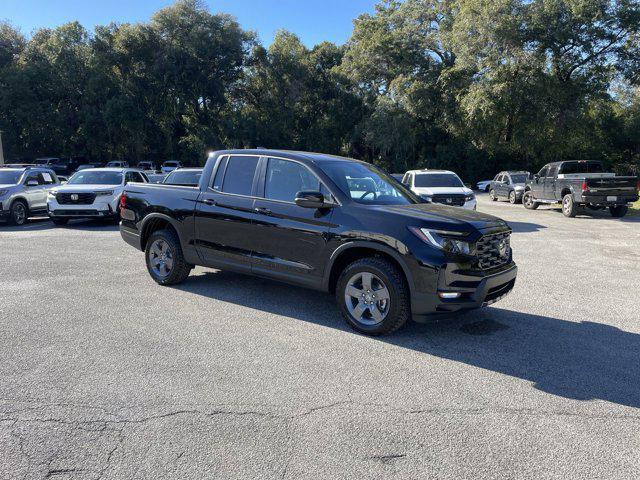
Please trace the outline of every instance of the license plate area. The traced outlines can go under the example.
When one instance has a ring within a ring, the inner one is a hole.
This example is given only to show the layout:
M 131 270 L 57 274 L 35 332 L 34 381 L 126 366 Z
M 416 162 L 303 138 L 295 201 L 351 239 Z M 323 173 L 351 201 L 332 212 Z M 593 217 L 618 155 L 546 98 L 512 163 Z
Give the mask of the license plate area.
M 617 196 L 608 196 L 606 197 L 608 202 L 613 202 L 617 201 Z

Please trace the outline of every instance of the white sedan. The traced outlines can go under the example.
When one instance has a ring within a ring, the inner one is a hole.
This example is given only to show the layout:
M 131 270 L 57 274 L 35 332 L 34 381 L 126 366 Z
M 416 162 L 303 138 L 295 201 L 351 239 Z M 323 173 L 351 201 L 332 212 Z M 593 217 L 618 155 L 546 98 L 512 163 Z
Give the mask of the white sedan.
M 121 194 L 126 184 L 133 182 L 147 183 L 148 179 L 144 173 L 136 169 L 120 168 L 98 168 L 82 170 L 73 175 L 66 184 L 50 191 L 47 200 L 47 210 L 50 217 L 56 225 L 64 225 L 72 218 L 108 218 L 119 219 L 119 210 L 118 206 Z

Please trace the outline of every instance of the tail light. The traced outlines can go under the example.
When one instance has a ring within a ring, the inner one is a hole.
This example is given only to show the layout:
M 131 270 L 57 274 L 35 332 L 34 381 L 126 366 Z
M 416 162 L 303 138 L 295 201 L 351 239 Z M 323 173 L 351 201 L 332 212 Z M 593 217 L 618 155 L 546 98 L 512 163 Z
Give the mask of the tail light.
M 588 182 L 584 181 L 583 180 L 581 188 L 582 192 L 585 192 L 586 191 L 588 187 L 587 188 L 587 183 Z
M 126 194 L 123 192 L 120 198 L 119 204 L 120 210 L 121 216 L 123 212 L 123 211 L 126 207 Z

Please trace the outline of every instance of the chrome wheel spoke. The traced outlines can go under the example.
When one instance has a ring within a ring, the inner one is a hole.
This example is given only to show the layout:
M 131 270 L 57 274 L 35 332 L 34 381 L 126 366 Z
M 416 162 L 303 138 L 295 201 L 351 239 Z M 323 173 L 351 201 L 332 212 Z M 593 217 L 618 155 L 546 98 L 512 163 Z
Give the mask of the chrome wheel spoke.
M 362 275 L 362 288 L 365 292 L 372 289 L 372 274 L 368 272 L 363 272 Z
M 375 304 L 369 308 L 370 314 L 371 312 L 371 316 L 377 323 L 381 322 L 384 318 L 383 314 L 382 313 L 378 308 L 377 304 Z
M 170 271 L 172 269 L 173 263 L 173 259 L 169 257 L 168 256 L 165 262 L 166 269 Z
M 359 289 L 352 285 L 347 285 L 345 293 L 351 297 L 355 298 L 360 299 L 363 293 L 363 291 Z
M 352 313 L 357 320 L 363 319 L 362 318 L 362 317 L 367 308 L 367 307 L 363 302 L 359 302 L 353 310 Z
M 390 298 L 390 294 L 387 288 L 385 287 L 374 291 L 375 296 L 375 300 L 379 301 L 380 300 L 387 300 Z

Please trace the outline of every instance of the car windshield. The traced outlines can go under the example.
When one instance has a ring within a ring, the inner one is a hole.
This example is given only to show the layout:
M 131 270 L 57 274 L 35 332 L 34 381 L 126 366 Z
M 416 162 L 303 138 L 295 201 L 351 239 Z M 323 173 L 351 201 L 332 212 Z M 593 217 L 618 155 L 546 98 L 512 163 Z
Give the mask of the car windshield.
M 402 187 L 400 183 L 371 165 L 345 161 L 323 162 L 319 166 L 343 192 L 358 203 L 374 205 L 410 204 L 421 203 L 420 199 Z
M 511 177 L 512 183 L 517 184 L 521 183 L 524 184 L 528 178 L 528 174 L 511 174 Z
M 464 187 L 461 181 L 455 174 L 441 173 L 430 173 L 428 174 L 417 174 L 415 177 L 415 181 L 414 186 L 419 188 L 422 187 Z
M 122 173 L 110 171 L 81 171 L 73 175 L 66 184 L 82 184 L 105 185 L 121 185 L 123 177 Z
M 176 185 L 197 186 L 199 185 L 200 178 L 203 172 L 199 170 L 188 170 L 184 171 L 178 170 L 169 174 L 165 179 L 163 183 Z
M 4 184 L 6 185 L 11 184 L 13 185 L 17 184 L 19 179 L 22 172 L 20 171 L 0 171 L 0 184 Z
M 603 169 L 602 164 L 598 162 L 586 162 L 583 161 L 579 162 L 567 162 L 562 164 L 561 169 L 561 174 L 568 174 L 591 173 L 602 173 Z

